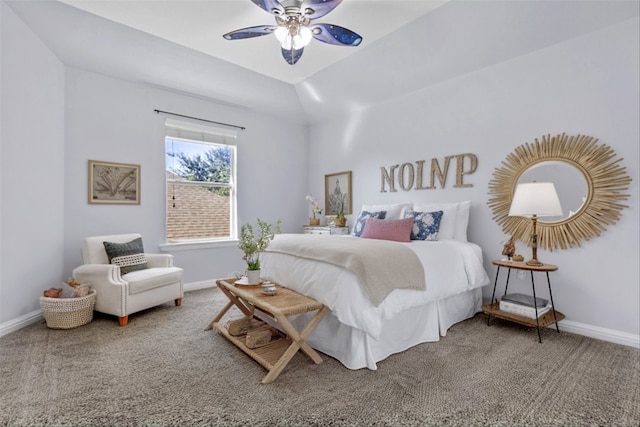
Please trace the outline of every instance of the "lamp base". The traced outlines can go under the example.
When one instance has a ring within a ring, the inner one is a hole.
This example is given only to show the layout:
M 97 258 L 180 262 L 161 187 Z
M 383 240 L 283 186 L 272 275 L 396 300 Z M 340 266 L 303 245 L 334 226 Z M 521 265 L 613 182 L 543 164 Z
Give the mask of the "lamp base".
M 540 266 L 544 265 L 543 263 L 538 260 L 534 258 L 525 262 L 526 265 L 535 266 L 539 267 Z

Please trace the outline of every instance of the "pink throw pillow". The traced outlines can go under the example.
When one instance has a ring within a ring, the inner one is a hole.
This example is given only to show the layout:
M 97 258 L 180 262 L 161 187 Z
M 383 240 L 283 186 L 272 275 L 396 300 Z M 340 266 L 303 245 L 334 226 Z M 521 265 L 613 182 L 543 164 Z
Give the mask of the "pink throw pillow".
M 366 224 L 360 237 L 365 238 L 386 240 L 402 242 L 410 242 L 411 231 L 413 224 L 413 218 L 408 218 L 396 220 L 382 220 L 370 217 L 366 220 Z

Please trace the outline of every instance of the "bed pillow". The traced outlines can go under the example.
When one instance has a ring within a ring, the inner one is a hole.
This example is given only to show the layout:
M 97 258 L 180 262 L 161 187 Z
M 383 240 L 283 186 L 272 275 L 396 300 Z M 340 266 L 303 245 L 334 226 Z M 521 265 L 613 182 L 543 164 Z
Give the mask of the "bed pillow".
M 438 241 L 438 233 L 442 216 L 443 216 L 443 211 L 428 212 L 423 212 L 408 210 L 404 214 L 405 218 L 409 218 L 413 219 L 412 228 L 410 238 L 413 240 Z
M 412 208 L 412 203 L 397 203 L 395 204 L 380 204 L 368 205 L 366 204 L 362 205 L 361 212 L 365 211 L 374 212 L 381 211 L 385 211 L 386 215 L 385 220 L 396 219 L 403 219 L 403 211 Z
M 148 268 L 144 252 L 143 243 L 141 238 L 137 238 L 129 242 L 124 243 L 106 242 L 108 241 L 103 242 L 109 261 L 109 263 L 120 266 L 120 270 L 122 275 L 126 274 L 130 272 Z
M 459 203 L 414 203 L 413 208 L 414 211 L 425 212 L 430 212 L 441 211 L 443 212 L 440 223 L 438 233 L 438 240 L 449 239 L 455 239 L 459 207 Z
M 414 223 L 413 218 L 409 218 L 394 220 L 385 220 L 369 217 L 366 221 L 366 225 L 361 235 L 362 238 L 386 240 L 402 242 L 410 242 L 411 230 Z
M 360 212 L 360 213 L 353 227 L 352 234 L 357 237 L 360 237 L 362 233 L 365 228 L 367 219 L 370 218 L 374 218 L 382 220 L 386 218 L 386 211 L 377 211 L 373 212 L 364 210 Z
M 462 202 L 440 203 L 414 203 L 413 210 L 416 211 L 431 212 L 441 210 L 443 211 L 443 216 L 441 220 L 440 227 L 438 234 L 438 239 L 452 239 L 467 242 L 467 232 L 471 201 L 464 201 Z
M 457 240 L 467 242 L 467 231 L 469 219 L 471 200 L 468 201 L 460 202 L 458 209 L 458 215 L 456 223 L 456 229 L 453 237 Z

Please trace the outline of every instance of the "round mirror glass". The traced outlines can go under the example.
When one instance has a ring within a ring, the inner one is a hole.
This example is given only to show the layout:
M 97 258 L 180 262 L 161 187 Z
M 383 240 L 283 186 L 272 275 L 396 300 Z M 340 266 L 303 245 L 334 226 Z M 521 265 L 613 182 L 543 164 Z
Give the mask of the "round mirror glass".
M 537 220 L 540 222 L 549 223 L 558 222 L 568 218 L 578 212 L 582 207 L 587 198 L 588 186 L 587 182 L 581 171 L 570 163 L 558 161 L 544 161 L 535 164 L 525 170 L 519 178 L 517 183 L 538 182 L 553 182 L 561 204 L 563 215 L 555 217 L 542 217 Z

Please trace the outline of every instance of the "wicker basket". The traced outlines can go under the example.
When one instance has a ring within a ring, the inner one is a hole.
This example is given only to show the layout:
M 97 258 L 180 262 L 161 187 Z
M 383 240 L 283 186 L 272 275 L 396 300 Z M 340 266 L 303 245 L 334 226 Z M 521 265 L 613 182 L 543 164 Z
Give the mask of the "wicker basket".
M 56 298 L 40 297 L 40 303 L 42 311 L 48 327 L 54 329 L 69 329 L 78 327 L 86 324 L 92 321 L 96 295 L 96 290 L 91 290 L 88 296 L 73 298 Z

